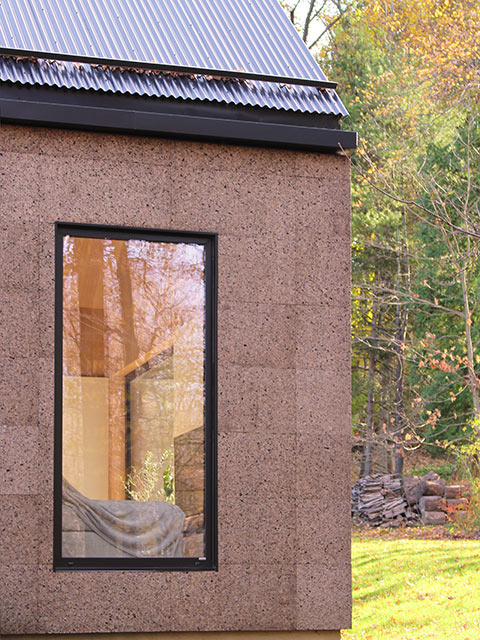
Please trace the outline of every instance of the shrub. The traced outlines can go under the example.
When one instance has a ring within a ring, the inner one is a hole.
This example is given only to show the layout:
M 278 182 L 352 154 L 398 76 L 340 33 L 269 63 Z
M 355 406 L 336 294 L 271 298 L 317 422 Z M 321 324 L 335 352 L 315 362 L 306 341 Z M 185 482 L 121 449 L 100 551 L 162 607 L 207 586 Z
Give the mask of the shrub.
M 447 482 L 451 482 L 454 471 L 454 465 L 446 463 L 441 465 L 430 465 L 422 467 L 417 468 L 412 470 L 409 475 L 413 475 L 422 476 L 432 471 L 436 473 Z
M 146 455 L 139 470 L 133 466 L 127 475 L 125 483 L 125 489 L 130 500 L 143 501 L 159 500 L 174 503 L 173 449 L 166 449 L 159 460 L 155 460 L 154 455 L 152 451 L 147 451 Z
M 456 451 L 458 475 L 460 479 L 468 485 L 471 493 L 468 511 L 470 515 L 464 524 L 464 528 L 471 530 L 480 528 L 480 440 L 478 437 L 478 428 L 479 420 L 476 423 L 477 428 L 467 443 L 458 447 Z

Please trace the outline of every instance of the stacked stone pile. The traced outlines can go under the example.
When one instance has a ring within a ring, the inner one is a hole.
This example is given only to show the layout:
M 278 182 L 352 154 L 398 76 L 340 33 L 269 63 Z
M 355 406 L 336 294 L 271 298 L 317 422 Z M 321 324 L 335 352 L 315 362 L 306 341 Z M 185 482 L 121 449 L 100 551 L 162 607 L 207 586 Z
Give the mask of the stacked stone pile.
M 418 511 L 414 508 L 410 507 L 406 499 L 402 483 L 402 479 L 398 476 L 387 474 L 377 474 L 361 478 L 354 486 L 352 492 L 352 516 L 360 522 L 374 526 L 395 527 L 403 525 L 411 526 L 419 523 L 420 519 Z
M 464 487 L 460 485 L 446 485 L 445 481 L 433 471 L 421 477 L 416 476 L 404 477 L 388 474 L 377 474 L 361 478 L 352 488 L 352 515 L 357 521 L 375 526 L 392 527 L 405 526 L 445 524 L 448 519 L 459 521 L 465 517 L 468 500 L 464 496 Z
M 445 524 L 448 520 L 459 521 L 466 517 L 466 508 L 468 504 L 468 500 L 464 495 L 465 488 L 460 485 L 446 485 L 445 481 L 432 471 L 421 478 L 411 478 L 422 488 L 422 494 L 418 501 L 418 507 L 421 517 L 422 523 L 426 525 L 432 525 Z

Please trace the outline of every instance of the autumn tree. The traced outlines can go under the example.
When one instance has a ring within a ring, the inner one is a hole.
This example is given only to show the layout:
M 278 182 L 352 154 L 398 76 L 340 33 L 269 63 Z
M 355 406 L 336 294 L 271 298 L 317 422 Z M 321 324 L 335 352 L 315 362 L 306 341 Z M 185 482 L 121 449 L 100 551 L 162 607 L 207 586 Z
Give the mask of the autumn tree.
M 475 316 L 479 300 L 478 265 L 478 91 L 480 6 L 471 2 L 383 2 L 372 0 L 355 3 L 345 17 L 334 26 L 323 66 L 340 83 L 341 94 L 351 114 L 349 127 L 359 130 L 362 145 L 353 161 L 353 245 L 354 289 L 353 319 L 354 349 L 354 428 L 365 437 L 366 459 L 373 440 L 386 442 L 396 453 L 396 470 L 401 472 L 403 448 L 426 442 L 440 442 L 442 436 L 457 437 L 465 422 L 478 412 L 478 381 Z M 462 411 L 455 416 L 455 403 L 463 401 Z M 372 468 L 367 459 L 364 468 Z
M 312 51 L 324 44 L 333 28 L 346 14 L 351 4 L 351 0 L 281 0 L 281 5 L 287 13 L 291 21 L 299 32 L 303 40 Z

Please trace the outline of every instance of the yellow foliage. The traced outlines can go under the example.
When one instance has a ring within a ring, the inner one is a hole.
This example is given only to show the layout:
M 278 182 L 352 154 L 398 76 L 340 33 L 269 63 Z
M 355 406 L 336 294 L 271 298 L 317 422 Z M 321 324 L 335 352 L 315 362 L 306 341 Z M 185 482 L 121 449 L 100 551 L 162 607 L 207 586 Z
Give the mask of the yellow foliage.
M 480 3 L 476 0 L 387 0 L 371 0 L 367 5 L 364 16 L 373 33 L 382 33 L 386 41 L 383 46 L 388 47 L 388 40 L 403 46 L 406 56 L 417 61 L 418 80 L 430 82 L 433 94 L 446 94 L 463 90 L 466 85 L 479 82 L 480 71 L 478 62 L 480 58 Z

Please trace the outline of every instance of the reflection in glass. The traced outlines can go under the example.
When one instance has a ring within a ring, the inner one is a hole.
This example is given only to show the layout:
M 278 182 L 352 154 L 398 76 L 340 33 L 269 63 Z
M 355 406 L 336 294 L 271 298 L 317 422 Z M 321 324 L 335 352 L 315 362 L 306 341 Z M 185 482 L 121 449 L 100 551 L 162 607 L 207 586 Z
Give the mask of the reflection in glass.
M 63 445 L 62 557 L 204 557 L 204 396 L 205 307 L 204 246 L 199 244 L 137 240 L 120 240 L 67 236 L 63 240 Z

